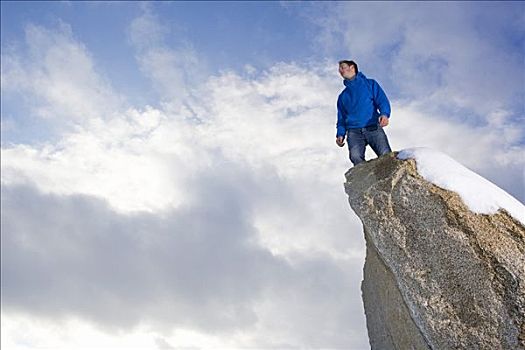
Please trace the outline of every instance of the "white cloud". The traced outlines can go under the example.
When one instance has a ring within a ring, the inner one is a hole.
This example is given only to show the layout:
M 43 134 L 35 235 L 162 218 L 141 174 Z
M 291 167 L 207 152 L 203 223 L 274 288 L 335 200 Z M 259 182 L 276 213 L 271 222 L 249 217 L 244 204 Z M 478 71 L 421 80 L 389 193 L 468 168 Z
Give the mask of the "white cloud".
M 106 120 L 92 119 L 81 128 L 65 133 L 60 141 L 39 146 L 16 145 L 2 149 L 3 222 L 6 244 L 12 246 L 3 266 L 9 289 L 4 290 L 7 315 L 22 313 L 54 320 L 73 315 L 100 325 L 128 328 L 143 322 L 159 329 L 188 328 L 207 333 L 211 330 L 239 333 L 235 345 L 340 346 L 353 343 L 359 349 L 366 341 L 359 288 L 363 259 L 363 244 L 358 220 L 350 216 L 342 187 L 345 164 L 338 161 L 338 150 L 324 138 L 332 139 L 334 121 L 324 117 L 333 113 L 327 90 L 320 96 L 316 88 L 335 86 L 332 80 L 316 74 L 311 75 L 315 84 L 298 95 L 293 85 L 306 83 L 301 70 L 292 65 L 281 65 L 257 81 L 249 81 L 230 72 L 211 78 L 199 94 L 186 102 L 190 107 L 177 114 L 149 107 L 141 111 L 130 109 Z M 56 278 L 50 281 L 33 281 L 38 284 L 21 292 L 18 276 L 28 280 L 51 270 Z M 111 282 L 111 276 L 119 274 L 121 285 Z M 183 238 L 203 240 L 186 245 Z M 29 249 L 15 237 L 26 237 Z M 215 254 L 224 254 L 224 260 L 214 260 Z M 38 299 L 30 293 L 36 288 L 40 291 Z M 33 248 L 47 253 L 33 255 Z M 124 270 L 119 268 L 124 260 L 128 265 Z M 179 272 L 184 281 L 176 282 Z M 151 292 L 147 286 L 159 286 Z
M 171 32 L 168 26 L 160 22 L 158 17 L 153 12 L 151 8 L 147 3 L 142 3 L 141 7 L 143 11 L 142 15 L 134 19 L 131 23 L 128 30 L 128 38 L 130 42 L 137 50 L 142 51 L 146 50 L 152 47 L 156 47 L 165 45 L 164 38 Z
M 184 39 L 183 29 L 167 25 L 161 22 L 148 5 L 144 5 L 142 15 L 133 20 L 128 29 L 128 35 L 129 41 L 136 51 L 136 58 L 143 74 L 149 78 L 164 104 L 175 110 L 179 109 L 184 100 L 192 93 L 192 87 L 201 83 L 205 79 L 208 68 L 198 56 L 190 42 Z M 167 46 L 168 36 L 171 36 L 171 46 Z
M 181 143 L 176 140 L 186 138 L 180 129 L 168 135 L 159 126 L 166 122 L 166 116 L 156 110 L 147 107 L 143 112 L 129 110 L 119 118 L 112 119 L 104 123 L 97 120 L 91 122 L 89 132 L 77 132 L 68 134 L 57 144 L 49 144 L 39 149 L 32 149 L 22 145 L 2 150 L 2 155 L 7 163 L 13 161 L 19 164 L 13 168 L 4 168 L 5 172 L 3 179 L 3 184 L 18 183 L 24 181 L 24 174 L 20 174 L 17 168 L 23 168 L 37 178 L 38 185 L 42 190 L 63 194 L 81 193 L 95 195 L 109 200 L 112 205 L 121 210 L 154 210 L 177 205 L 181 202 L 181 190 L 178 172 L 172 170 L 183 166 L 191 172 L 184 154 L 184 148 L 175 148 Z
M 25 46 L 19 50 L 12 49 L 2 53 L 2 93 L 16 92 L 26 97 L 26 101 L 32 108 L 34 113 L 42 118 L 51 119 L 57 124 L 76 125 L 95 118 L 107 118 L 117 111 L 123 102 L 123 98 L 113 91 L 108 81 L 100 75 L 93 59 L 87 49 L 75 39 L 70 26 L 61 22 L 57 29 L 49 29 L 30 24 L 26 28 Z
M 82 350 L 105 349 L 138 349 L 167 349 L 167 347 L 162 347 L 161 338 L 149 329 L 141 327 L 126 333 L 121 333 L 116 337 L 100 330 L 89 324 L 73 318 L 60 323 L 49 323 L 35 318 L 10 315 L 6 317 L 3 313 L 1 322 L 3 335 L 1 339 L 1 349 L 16 350 L 39 349 L 69 349 Z M 200 343 L 204 344 L 203 339 L 199 339 Z M 189 335 L 183 335 L 187 338 L 191 339 Z M 209 339 L 207 344 L 211 345 Z

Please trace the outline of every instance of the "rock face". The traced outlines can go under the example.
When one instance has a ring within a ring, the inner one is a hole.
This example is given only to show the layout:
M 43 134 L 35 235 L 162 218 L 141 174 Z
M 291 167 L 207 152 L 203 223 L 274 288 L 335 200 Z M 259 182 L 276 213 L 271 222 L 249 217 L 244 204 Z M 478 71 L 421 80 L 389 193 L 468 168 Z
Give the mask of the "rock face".
M 362 290 L 371 349 L 525 349 L 525 227 L 502 209 L 492 216 L 472 213 L 456 193 L 442 189 L 423 179 L 417 172 L 415 160 L 398 160 L 394 152 L 350 169 L 346 175 L 345 189 L 351 206 L 363 223 L 367 249 Z

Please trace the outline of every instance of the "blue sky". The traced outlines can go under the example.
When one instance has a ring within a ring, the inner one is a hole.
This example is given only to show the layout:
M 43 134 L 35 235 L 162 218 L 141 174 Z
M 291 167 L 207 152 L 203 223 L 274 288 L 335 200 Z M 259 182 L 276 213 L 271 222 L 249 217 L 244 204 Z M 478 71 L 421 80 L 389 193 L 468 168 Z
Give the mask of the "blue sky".
M 24 36 L 24 27 L 30 23 L 55 28 L 60 21 L 73 25 L 75 37 L 89 48 L 95 54 L 95 62 L 109 78 L 115 87 L 136 99 L 142 99 L 150 103 L 155 100 L 153 96 L 145 96 L 143 87 L 148 83 L 137 73 L 138 68 L 133 49 L 128 40 L 127 30 L 131 21 L 142 13 L 144 8 L 155 8 L 155 15 L 169 33 L 164 39 L 166 45 L 173 47 L 188 45 L 195 49 L 202 61 L 201 69 L 208 74 L 215 74 L 222 70 L 230 69 L 239 70 L 248 63 L 256 67 L 267 68 L 277 61 L 302 61 L 311 58 L 314 51 L 314 46 L 309 38 L 314 34 L 314 29 L 308 19 L 301 15 L 300 9 L 311 5 L 290 3 L 286 6 L 277 2 L 161 2 L 147 5 L 136 2 L 121 3 L 87 2 L 5 2 L 2 6 L 2 42 L 6 45 L 20 41 Z
M 363 73 L 379 82 L 390 99 L 393 114 L 386 130 L 393 150 L 424 146 L 442 151 L 524 202 L 525 140 L 524 114 L 525 84 L 525 5 L 519 2 L 1 2 L 2 133 L 2 348 L 79 348 L 78 340 L 94 348 L 129 348 L 130 344 L 145 348 L 185 347 L 335 348 L 364 349 L 368 344 L 360 291 L 365 246 L 360 221 L 349 208 L 342 184 L 349 162 L 347 150 L 335 146 L 336 99 L 343 86 L 336 67 L 339 59 L 355 59 Z

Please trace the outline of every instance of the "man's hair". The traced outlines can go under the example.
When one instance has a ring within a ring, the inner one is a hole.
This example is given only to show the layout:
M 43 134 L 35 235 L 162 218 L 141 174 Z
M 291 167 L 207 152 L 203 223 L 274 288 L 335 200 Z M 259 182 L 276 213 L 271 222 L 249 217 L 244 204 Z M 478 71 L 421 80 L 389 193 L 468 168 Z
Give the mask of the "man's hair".
M 353 66 L 355 70 L 356 75 L 359 71 L 358 72 L 358 67 L 356 63 L 354 61 L 350 60 L 341 60 L 340 62 L 339 60 L 339 65 L 343 64 L 344 63 L 348 64 L 349 66 Z

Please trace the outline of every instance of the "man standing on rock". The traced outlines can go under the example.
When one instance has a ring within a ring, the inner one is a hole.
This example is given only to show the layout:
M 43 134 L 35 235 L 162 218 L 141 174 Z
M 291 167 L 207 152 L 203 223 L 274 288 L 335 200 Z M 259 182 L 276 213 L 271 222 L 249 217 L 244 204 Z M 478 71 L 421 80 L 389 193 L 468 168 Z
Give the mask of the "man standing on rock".
M 374 79 L 369 79 L 362 73 L 358 71 L 357 65 L 354 61 L 342 60 L 339 64 L 339 73 L 343 77 L 345 88 L 338 97 L 337 106 L 338 112 L 336 142 L 338 146 L 343 147 L 347 137 L 351 163 L 355 165 L 365 161 L 365 148 L 369 144 L 378 157 L 392 151 L 383 128 L 388 125 L 391 110 L 388 98 L 378 83 Z

